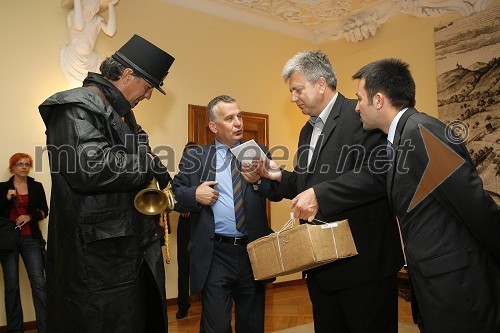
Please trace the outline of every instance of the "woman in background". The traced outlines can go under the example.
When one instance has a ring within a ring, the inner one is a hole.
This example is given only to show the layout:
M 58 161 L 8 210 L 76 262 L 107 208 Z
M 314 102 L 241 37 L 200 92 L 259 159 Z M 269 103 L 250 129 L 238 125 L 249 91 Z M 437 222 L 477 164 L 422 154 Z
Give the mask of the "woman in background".
M 19 285 L 19 254 L 21 254 L 30 281 L 38 331 L 40 333 L 46 333 L 46 298 L 43 250 L 45 242 L 41 233 L 38 222 L 47 217 L 48 209 L 44 190 L 42 184 L 36 181 L 28 175 L 33 165 L 33 161 L 30 155 L 22 153 L 16 153 L 10 158 L 9 169 L 12 176 L 8 181 L 0 183 L 0 215 L 12 221 L 20 230 L 20 235 L 18 245 L 13 251 L 0 254 L 0 259 L 4 276 L 5 304 L 8 332 L 24 332 L 23 319 Z

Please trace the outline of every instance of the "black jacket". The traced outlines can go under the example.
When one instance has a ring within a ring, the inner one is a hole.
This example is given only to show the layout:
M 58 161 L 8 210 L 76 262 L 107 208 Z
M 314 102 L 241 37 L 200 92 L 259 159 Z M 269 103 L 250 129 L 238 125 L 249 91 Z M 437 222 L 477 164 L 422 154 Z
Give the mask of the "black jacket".
M 32 237 L 36 239 L 42 239 L 43 237 L 39 227 L 39 222 L 48 216 L 48 208 L 45 194 L 43 186 L 40 182 L 35 181 L 32 177 L 27 177 L 27 182 L 29 198 L 27 210 L 27 214 L 32 215 L 31 221 L 28 223 L 29 225 Z M 7 200 L 6 196 L 9 189 L 14 189 L 13 176 L 6 182 L 0 183 L 0 214 L 2 217 L 9 218 L 10 211 L 13 204 L 12 200 Z
M 174 185 L 175 195 L 178 201 L 175 209 L 179 212 L 190 212 L 191 239 L 189 243 L 190 259 L 190 277 L 191 293 L 195 295 L 201 293 L 210 269 L 214 247 L 213 239 L 215 231 L 214 214 L 211 206 L 200 205 L 196 201 L 196 190 L 202 181 L 214 181 L 216 176 L 216 151 L 215 144 L 193 148 L 184 153 L 179 166 L 179 172 L 174 178 Z M 274 232 L 269 226 L 266 211 L 266 196 L 273 200 L 270 191 L 270 181 L 263 179 L 259 187 L 255 188 L 242 179 L 245 213 L 249 242 Z
M 97 86 L 98 91 L 83 87 L 57 93 L 46 100 L 39 108 L 46 127 L 47 143 L 52 180 L 51 213 L 48 235 L 47 291 L 49 332 L 101 332 L 108 331 L 133 332 L 142 330 L 137 327 L 144 319 L 133 316 L 141 306 L 137 281 L 140 268 L 145 259 L 153 273 L 163 304 L 165 331 L 167 330 L 165 281 L 161 250 L 163 235 L 162 229 L 157 225 L 158 217 L 142 215 L 134 208 L 134 196 L 156 176 L 162 188 L 170 181 L 170 176 L 157 157 L 151 162 L 146 153 L 151 153 L 147 135 L 136 122 L 129 104 L 118 89 L 98 74 L 90 73 L 83 85 Z M 121 299 L 126 303 L 126 307 L 114 306 Z
M 392 204 L 400 219 L 410 278 L 415 296 L 412 300 L 414 309 L 419 309 L 417 315 L 423 322 L 425 332 L 433 333 L 448 332 L 500 332 L 500 210 L 491 197 L 483 188 L 483 184 L 475 169 L 466 147 L 458 137 L 452 138 L 449 129 L 440 121 L 410 107 L 399 120 L 394 138 L 395 164 L 388 172 L 387 188 Z M 464 162 L 453 171 L 413 208 L 408 209 L 420 183 L 428 184 L 428 180 L 422 181 L 424 173 L 432 176 L 436 171 L 447 170 L 447 163 L 442 164 L 426 150 L 438 151 L 435 147 L 447 149 Z M 425 141 L 424 133 L 428 133 Z
M 326 290 L 338 290 L 357 286 L 396 274 L 404 264 L 397 224 L 387 201 L 385 183 L 373 174 L 374 169 L 370 157 L 375 150 L 386 146 L 385 134 L 378 132 L 367 132 L 363 130 L 361 121 L 355 110 L 356 101 L 347 99 L 339 93 L 326 122 L 313 154 L 309 169 L 307 165 L 307 152 L 313 127 L 309 122 L 305 124 L 299 136 L 297 165 L 294 172 L 283 171 L 281 182 L 277 186 L 277 194 L 290 199 L 308 188 L 313 188 L 319 203 L 319 211 L 316 218 L 327 222 L 348 219 L 350 227 L 358 252 L 356 256 L 336 261 L 310 270 L 307 274 L 314 274 L 322 288 Z

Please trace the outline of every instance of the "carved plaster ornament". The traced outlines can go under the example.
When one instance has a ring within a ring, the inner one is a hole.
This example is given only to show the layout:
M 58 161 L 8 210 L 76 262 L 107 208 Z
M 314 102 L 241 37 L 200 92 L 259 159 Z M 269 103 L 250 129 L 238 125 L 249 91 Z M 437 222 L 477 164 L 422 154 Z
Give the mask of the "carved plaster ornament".
M 466 16 L 485 10 L 492 0 L 360 0 L 356 1 L 348 0 L 218 0 L 246 7 L 258 12 L 268 14 L 281 20 L 293 23 L 299 23 L 311 29 L 317 39 L 328 39 L 332 40 L 343 38 L 352 42 L 356 42 L 374 36 L 381 25 L 391 17 L 401 13 L 423 18 L 430 17 L 435 17 L 446 13 L 455 12 L 462 16 Z

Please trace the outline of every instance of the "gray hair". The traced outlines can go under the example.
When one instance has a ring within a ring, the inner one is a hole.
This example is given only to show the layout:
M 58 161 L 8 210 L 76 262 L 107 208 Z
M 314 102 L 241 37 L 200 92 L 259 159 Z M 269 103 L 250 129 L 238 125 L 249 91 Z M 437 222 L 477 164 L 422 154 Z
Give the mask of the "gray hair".
M 232 97 L 227 95 L 221 95 L 212 99 L 208 104 L 206 108 L 207 116 L 207 118 L 211 121 L 215 121 L 217 118 L 217 114 L 215 108 L 219 103 L 233 103 L 237 101 Z
M 333 68 L 327 56 L 322 51 L 316 50 L 318 51 L 304 51 L 297 54 L 285 64 L 282 74 L 283 79 L 287 81 L 294 72 L 302 72 L 307 80 L 312 83 L 314 83 L 318 81 L 320 77 L 324 77 L 329 87 L 335 90 L 337 86 L 337 79 Z

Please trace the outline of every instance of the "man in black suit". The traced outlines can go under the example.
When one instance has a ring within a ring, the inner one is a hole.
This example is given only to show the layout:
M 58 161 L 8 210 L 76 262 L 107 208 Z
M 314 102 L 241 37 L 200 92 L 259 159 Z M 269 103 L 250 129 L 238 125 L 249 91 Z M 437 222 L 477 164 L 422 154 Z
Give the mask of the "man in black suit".
M 307 271 L 307 283 L 313 307 L 315 332 L 361 332 L 380 333 L 397 332 L 397 273 L 403 265 L 403 259 L 397 224 L 390 210 L 385 191 L 385 185 L 369 172 L 370 156 L 375 148 L 385 142 L 385 135 L 380 132 L 369 133 L 364 131 L 354 110 L 356 101 L 347 99 L 336 91 L 337 80 L 332 67 L 326 55 L 320 51 L 298 52 L 284 67 L 283 78 L 288 82 L 292 101 L 310 118 L 301 130 L 298 145 L 298 160 L 294 172 L 276 169 L 276 163 L 270 160 L 271 168 L 260 168 L 260 175 L 274 180 L 275 195 L 291 199 L 295 217 L 311 222 L 315 219 L 325 222 L 348 219 L 358 252 L 357 256 L 340 260 Z M 360 205 L 355 202 L 361 197 L 368 203 Z
M 177 212 L 190 212 L 191 233 L 190 254 L 191 291 L 194 296 L 201 293 L 202 301 L 201 332 L 220 333 L 231 332 L 231 311 L 233 299 L 235 304 L 235 328 L 238 333 L 264 333 L 265 284 L 254 280 L 252 269 L 246 247 L 246 243 L 271 233 L 266 214 L 266 200 L 263 194 L 270 195 L 270 182 L 266 180 L 262 181 L 256 175 L 239 177 L 240 171 L 232 168 L 233 155 L 228 149 L 239 145 L 243 137 L 243 122 L 240 109 L 234 98 L 223 95 L 215 98 L 208 104 L 207 109 L 210 130 L 215 134 L 216 140 L 213 144 L 192 149 L 184 153 L 174 183 L 175 195 L 178 201 Z M 233 182 L 239 185 L 233 189 Z
M 190 213 L 180 213 L 179 215 L 177 231 L 177 251 L 178 273 L 178 299 L 177 297 L 178 310 L 176 314 L 176 319 L 181 319 L 187 316 L 190 307 L 189 290 L 189 255 L 188 246 L 190 238 Z M 184 152 L 197 146 L 195 142 L 190 141 L 185 145 Z
M 415 110 L 415 84 L 407 64 L 397 59 L 385 59 L 368 64 L 359 70 L 352 78 L 359 79 L 357 92 L 358 102 L 356 109 L 359 113 L 364 128 L 368 130 L 379 129 L 388 134 L 388 140 L 392 145 L 392 165 L 387 175 L 387 191 L 393 208 L 400 220 L 412 290 L 412 303 L 414 319 L 425 333 L 439 333 L 446 332 L 463 333 L 500 332 L 500 210 L 488 193 L 483 190 L 482 182 L 477 173 L 463 141 L 440 121 Z

